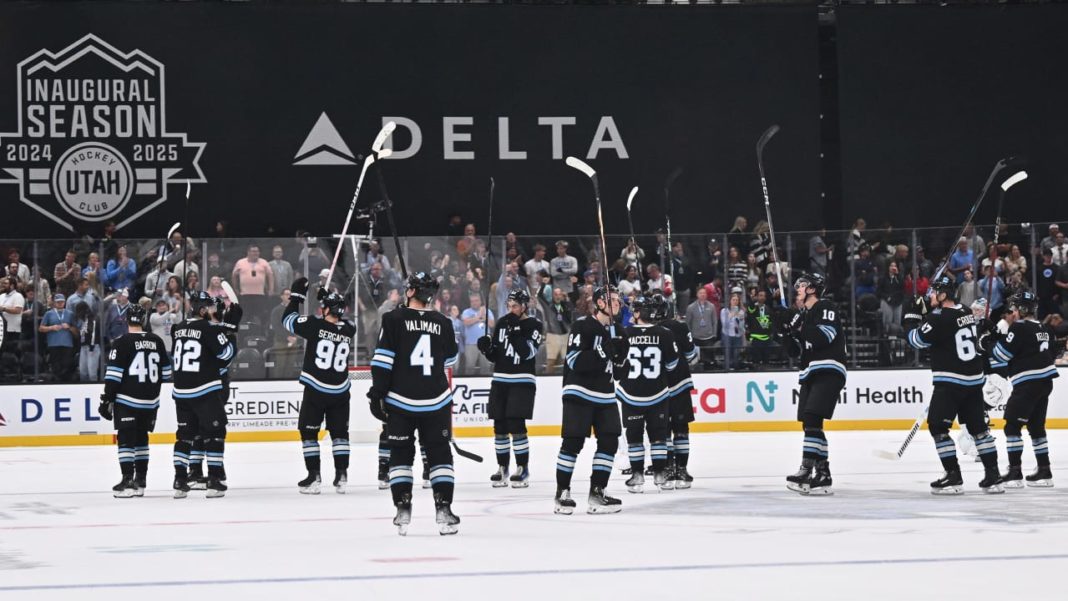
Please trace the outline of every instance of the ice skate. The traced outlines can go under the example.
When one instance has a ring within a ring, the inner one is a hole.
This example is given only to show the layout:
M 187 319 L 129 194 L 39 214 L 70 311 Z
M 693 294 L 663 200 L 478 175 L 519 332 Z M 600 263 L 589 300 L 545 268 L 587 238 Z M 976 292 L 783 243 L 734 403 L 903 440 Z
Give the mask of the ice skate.
M 1026 485 L 1030 487 L 1049 488 L 1054 487 L 1051 470 L 1049 466 L 1040 466 L 1031 474 L 1025 477 Z
M 208 479 L 203 473 L 202 465 L 191 465 L 189 469 L 188 483 L 191 490 L 205 490 L 206 488 Z
M 335 490 L 338 494 L 347 494 L 347 470 L 341 469 L 337 469 L 333 483 Z
M 984 478 L 980 481 L 979 486 L 982 491 L 987 494 L 1000 494 L 1006 492 L 1002 485 L 1001 477 L 995 465 L 991 468 L 988 468 L 985 473 Z
M 810 459 L 803 459 L 798 471 L 794 474 L 786 477 L 788 489 L 795 492 L 802 492 L 806 486 L 812 475 L 814 464 L 814 460 Z
M 435 520 L 438 525 L 440 535 L 444 536 L 458 533 L 460 520 L 451 510 L 451 504 L 443 501 L 435 494 L 436 519 Z
M 1001 476 L 1002 486 L 1006 489 L 1020 489 L 1024 488 L 1024 475 L 1023 477 L 1021 466 L 1017 465 L 1016 466 L 1010 465 L 1007 472 Z
M 143 497 L 146 487 L 147 489 L 146 478 L 144 475 L 135 475 L 134 479 L 134 483 L 135 491 L 134 496 L 139 497 Z
M 378 465 L 378 472 L 377 477 L 379 490 L 384 490 L 389 488 L 388 467 L 388 462 L 384 462 L 380 461 Z
M 644 473 L 645 476 L 652 476 L 654 475 L 654 471 L 651 465 L 650 465 L 645 468 Z
M 510 477 L 510 484 L 512 488 L 527 488 L 529 485 L 529 471 L 527 466 L 518 466 L 516 473 Z
M 631 477 L 624 483 L 629 493 L 639 494 L 643 493 L 644 482 L 645 480 L 643 475 L 640 470 L 633 471 Z
M 686 467 L 676 467 L 673 475 L 676 489 L 687 489 L 691 488 L 694 479 L 688 471 Z
M 428 464 L 424 463 L 423 467 L 422 478 L 422 489 L 432 489 L 432 483 L 430 477 L 430 469 Z
M 321 482 L 320 474 L 309 472 L 306 478 L 298 482 L 298 489 L 301 494 L 315 495 L 320 494 Z
M 508 469 L 504 466 L 498 466 L 498 470 L 490 477 L 491 483 L 493 488 L 502 488 L 508 486 Z
M 932 494 L 937 495 L 959 495 L 963 494 L 963 481 L 959 467 L 945 472 L 942 477 L 930 484 Z
M 829 462 L 825 460 L 821 460 L 816 464 L 815 473 L 804 486 L 803 494 L 813 496 L 826 496 L 833 495 L 831 474 L 829 468 Z
M 126 476 L 112 488 L 113 492 L 113 497 L 118 498 L 131 498 L 136 496 L 137 491 L 133 476 Z
M 174 497 L 176 499 L 183 499 L 187 497 L 191 488 L 186 477 L 184 476 L 176 476 L 173 483 Z
M 227 485 L 219 478 L 209 477 L 206 489 L 207 490 L 206 497 L 209 498 L 219 498 L 223 497 L 228 489 Z
M 668 469 L 664 469 L 654 473 L 654 483 L 660 491 L 670 491 L 675 489 L 675 482 Z
M 606 495 L 602 487 L 593 487 L 590 492 L 588 499 L 588 504 L 587 513 L 592 514 L 600 514 L 617 513 L 621 511 L 622 505 L 620 500 Z
M 571 497 L 569 489 L 558 489 L 558 490 L 555 496 L 555 506 L 554 513 L 564 515 L 572 515 L 576 507 L 576 503 Z
M 411 495 L 404 495 L 401 501 L 396 503 L 396 515 L 392 523 L 398 528 L 398 534 L 402 536 L 406 536 L 411 520 L 411 513 L 412 509 L 411 500 Z

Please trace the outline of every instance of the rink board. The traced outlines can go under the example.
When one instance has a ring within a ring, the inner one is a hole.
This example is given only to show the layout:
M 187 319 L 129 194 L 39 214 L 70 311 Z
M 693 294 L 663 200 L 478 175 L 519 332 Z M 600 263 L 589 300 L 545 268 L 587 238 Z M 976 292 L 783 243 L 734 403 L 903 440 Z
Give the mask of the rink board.
M 0 446 L 109 444 L 113 441 L 111 424 L 98 417 L 96 409 L 103 386 L 99 384 L 0 386 Z M 695 375 L 692 398 L 696 421 L 690 428 L 695 432 L 795 430 L 796 424 L 797 372 L 753 372 Z M 929 400 L 932 388 L 930 370 L 867 370 L 850 372 L 833 421 L 828 424 L 828 429 L 858 430 L 910 428 Z M 296 426 L 303 389 L 297 381 L 254 381 L 234 383 L 228 405 L 230 441 L 298 440 Z M 485 377 L 455 378 L 454 428 L 458 437 L 489 436 L 493 434 L 485 412 L 491 380 Z M 560 393 L 561 377 L 538 377 L 538 399 L 529 428 L 532 435 L 558 435 L 561 415 Z M 379 424 L 362 406 L 370 381 L 355 380 L 352 389 L 353 408 L 350 427 L 354 440 L 370 440 L 379 429 Z M 172 442 L 176 424 L 170 398 L 170 385 L 165 385 L 153 442 Z M 1068 403 L 1064 402 L 1062 379 L 1057 379 L 1051 399 L 1048 426 L 1058 428 L 1068 428 Z M 1003 404 L 990 411 L 996 421 L 1002 414 Z

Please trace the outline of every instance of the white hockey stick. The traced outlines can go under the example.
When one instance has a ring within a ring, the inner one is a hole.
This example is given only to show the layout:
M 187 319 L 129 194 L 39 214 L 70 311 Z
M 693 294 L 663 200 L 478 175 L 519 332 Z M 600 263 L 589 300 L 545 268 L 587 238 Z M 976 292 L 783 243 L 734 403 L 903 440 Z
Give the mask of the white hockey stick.
M 634 227 L 633 226 L 631 210 L 633 201 L 639 189 L 636 185 L 630 192 L 628 197 L 626 206 L 627 210 L 627 217 L 631 240 L 636 244 Z
M 763 162 L 763 152 L 766 145 L 769 141 L 780 129 L 779 125 L 773 124 L 758 139 L 756 150 L 758 161 L 758 166 L 768 225 L 771 245 L 772 259 L 776 266 L 776 272 L 782 307 L 787 307 L 787 301 L 781 266 L 779 262 L 770 206 L 770 200 Z
M 607 254 L 606 239 L 602 208 L 599 191 L 599 184 L 596 171 L 583 161 L 570 155 L 564 160 L 567 165 L 583 173 L 590 179 L 593 186 L 596 204 L 603 263 L 607 264 Z M 612 307 L 611 295 L 608 295 L 607 302 L 608 312 L 611 324 L 609 328 L 611 335 L 615 336 L 615 318 Z M 606 268 L 602 266 L 601 280 L 604 287 L 609 285 Z
M 902 444 L 896 452 L 888 451 L 882 449 L 872 450 L 874 456 L 893 461 L 900 460 L 906 450 L 920 429 L 926 421 L 929 410 L 929 404 L 925 404 L 922 413 L 910 429 L 909 433 Z
M 221 283 L 221 286 L 225 294 L 232 304 L 239 304 L 237 295 L 231 285 L 227 281 L 223 280 Z
M 325 289 L 328 289 L 339 258 L 344 239 L 348 229 L 366 173 L 374 161 L 391 155 L 392 150 L 381 148 L 397 126 L 394 121 L 390 121 L 385 124 L 376 137 L 373 142 L 370 154 L 365 158 L 341 233 L 341 239 L 336 248 L 325 285 Z

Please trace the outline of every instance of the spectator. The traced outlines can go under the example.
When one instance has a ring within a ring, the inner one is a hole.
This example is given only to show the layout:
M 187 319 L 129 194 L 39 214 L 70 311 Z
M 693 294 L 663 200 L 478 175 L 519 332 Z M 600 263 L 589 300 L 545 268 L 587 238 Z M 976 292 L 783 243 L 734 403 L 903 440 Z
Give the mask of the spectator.
M 985 274 L 987 267 L 991 266 L 991 250 L 993 246 L 993 243 L 989 243 L 986 254 L 986 258 L 982 259 L 980 266 L 980 271 Z M 1004 277 L 1006 265 L 1004 257 L 998 256 L 994 262 L 995 266 L 995 273 L 1000 276 Z
M 557 256 L 552 259 L 550 263 L 551 269 L 550 273 L 553 280 L 553 288 L 559 288 L 569 295 L 574 291 L 574 287 L 578 280 L 577 276 L 578 270 L 578 260 L 572 256 L 568 255 L 568 242 L 564 240 L 560 240 L 555 243 Z
M 644 251 L 633 238 L 628 238 L 626 245 L 621 252 L 620 257 L 625 260 L 628 266 L 634 266 L 640 268 L 641 264 L 645 257 Z
M 53 272 L 53 277 L 56 287 L 56 291 L 66 296 L 72 294 L 77 286 L 77 281 L 81 276 L 81 266 L 75 262 L 76 253 L 71 249 L 66 252 L 64 260 L 56 265 Z
M 732 292 L 727 307 L 721 308 L 720 319 L 722 331 L 722 339 L 726 364 L 726 369 L 736 369 L 739 365 L 739 353 L 744 344 L 743 338 L 745 333 L 746 312 L 741 303 L 741 294 Z
M 549 291 L 549 298 L 545 298 L 545 293 L 539 296 L 545 314 L 546 348 L 547 346 L 546 371 L 549 375 L 555 373 L 557 366 L 561 366 L 565 357 L 568 344 L 567 340 L 573 321 L 573 313 L 574 309 L 566 293 L 560 288 L 552 288 L 546 287 L 545 290 Z
M 222 287 L 222 278 L 218 276 L 214 276 L 210 279 L 206 292 L 213 297 L 226 297 L 225 291 Z M 176 277 L 174 278 L 178 285 L 179 290 L 181 286 L 180 281 L 179 282 Z
M 247 248 L 246 257 L 238 261 L 235 265 L 230 279 L 237 284 L 235 291 L 238 295 L 247 315 L 262 317 L 268 310 L 269 297 L 274 287 L 274 275 L 268 263 L 260 258 L 260 250 L 257 244 L 250 244 Z
M 0 278 L 0 311 L 6 323 L 6 334 L 0 348 L 0 353 L 15 353 L 22 330 L 22 316 L 25 309 L 25 299 L 18 289 L 18 278 L 9 276 Z
M 440 289 L 438 296 L 433 303 L 434 309 L 444 315 L 448 316 L 449 307 L 453 305 L 452 298 L 452 292 L 450 288 L 444 287 Z
M 755 300 L 746 308 L 747 313 L 745 327 L 748 336 L 751 362 L 759 366 L 764 366 L 770 359 L 770 355 L 772 344 L 772 331 L 773 321 L 771 309 L 767 301 L 768 297 L 766 290 L 758 290 Z
M 144 295 L 153 298 L 161 296 L 166 291 L 167 283 L 171 278 L 177 279 L 180 288 L 181 280 L 173 273 L 168 270 L 165 262 L 157 262 L 147 276 L 145 280 L 144 291 Z
M 763 270 L 761 267 L 756 254 L 751 252 L 747 254 L 746 271 L 746 284 L 752 286 L 761 286 L 764 278 Z
M 707 368 L 714 364 L 709 355 L 704 355 L 704 349 L 710 349 L 714 343 L 719 331 L 719 318 L 715 307 L 708 299 L 708 292 L 704 287 L 697 288 L 697 299 L 685 309 L 685 322 L 689 329 L 695 344 L 702 349 L 702 364 Z
M 199 276 L 197 272 L 192 270 L 187 273 L 185 287 L 185 291 L 191 292 L 200 290 Z
M 624 273 L 624 277 L 617 286 L 620 297 L 627 298 L 635 294 L 640 294 L 642 285 L 638 275 L 637 267 L 632 265 L 628 265 Z
M 550 262 L 545 259 L 546 253 L 546 249 L 544 245 L 540 244 L 535 244 L 533 248 L 534 252 L 533 258 L 527 261 L 524 266 L 525 272 L 532 288 L 535 287 L 538 281 L 538 274 L 543 271 L 549 272 L 551 268 Z
M 112 297 L 112 301 L 106 313 L 104 331 L 104 341 L 105 347 L 109 347 L 113 341 L 128 333 L 128 325 L 126 319 L 126 313 L 129 307 L 129 292 L 125 289 L 121 289 Z
M 463 349 L 465 346 L 463 337 L 464 333 L 464 327 L 460 316 L 461 314 L 459 307 L 456 305 L 452 305 L 447 308 L 447 315 L 452 323 L 454 332 L 454 335 L 458 349 Z
M 706 246 L 708 259 L 705 265 L 703 272 L 696 272 L 694 275 L 694 281 L 710 281 L 720 276 L 721 265 L 723 258 L 721 245 L 719 240 L 715 237 L 711 237 L 708 241 Z
M 99 297 L 103 292 L 103 285 L 106 278 L 106 272 L 101 263 L 99 255 L 95 252 L 91 252 L 88 256 L 87 265 L 83 268 L 81 276 L 88 280 L 90 286 Z
M 1036 294 L 1039 300 L 1038 317 L 1042 319 L 1051 314 L 1060 313 L 1060 299 L 1062 295 L 1062 288 L 1059 284 L 1059 268 L 1052 261 L 1052 250 L 1048 248 L 1042 248 L 1042 262 L 1037 269 L 1037 281 Z
M 464 228 L 462 220 L 462 216 L 458 213 L 450 213 L 448 217 L 448 222 L 446 228 L 446 236 L 452 239 L 459 239 L 463 234 Z
M 730 286 L 744 286 L 748 279 L 748 267 L 745 261 L 742 260 L 738 247 L 733 245 L 728 249 L 727 264 L 727 281 Z
M 773 242 L 770 236 L 770 227 L 766 221 L 760 220 L 753 230 L 753 236 L 749 242 L 749 252 L 754 255 L 759 265 L 763 266 L 768 260 L 770 256 L 770 247 Z
M 1057 273 L 1055 283 L 1059 293 L 1056 295 L 1057 309 L 1055 312 L 1063 316 L 1068 315 L 1068 311 L 1065 310 L 1065 303 L 1068 302 L 1068 266 L 1062 266 L 1056 268 Z
M 912 263 L 909 258 L 909 249 L 907 245 L 903 244 L 899 244 L 892 248 L 894 249 L 894 253 L 891 258 L 891 261 L 897 262 L 899 274 L 902 276 L 911 273 Z
M 317 238 L 310 236 L 303 241 L 305 245 L 298 259 L 298 271 L 300 266 L 307 265 L 307 271 L 302 273 L 312 274 L 321 272 L 324 269 L 328 269 L 331 263 L 331 258 L 326 255 L 322 248 L 318 246 Z
M 1003 312 L 1005 284 L 1002 278 L 998 277 L 996 273 L 992 267 L 986 266 L 985 275 L 978 283 L 978 291 L 976 297 L 986 299 L 990 314 L 991 323 L 996 323 Z
M 279 294 L 278 290 L 286 286 L 295 279 L 295 275 L 292 265 L 284 259 L 284 251 L 281 245 L 275 244 L 272 249 L 272 259 L 268 264 L 272 270 L 274 285 L 274 294 Z
M 748 226 L 748 222 L 745 217 L 740 215 L 735 218 L 734 223 L 727 234 L 728 244 L 738 248 L 747 247 L 749 240 L 749 236 L 747 232 Z
M 367 272 L 371 265 L 375 263 L 381 264 L 383 271 L 387 272 L 391 270 L 391 265 L 387 256 L 381 252 L 381 243 L 377 240 L 371 240 L 368 244 L 368 250 L 365 256 L 363 268 Z M 290 280 L 282 280 L 285 281 L 292 281 Z
M 14 275 L 23 283 L 27 283 L 31 281 L 31 272 L 28 265 L 21 263 L 20 256 L 20 252 L 16 249 L 11 249 L 8 254 L 9 271 L 8 275 Z M 10 267 L 13 263 L 16 266 L 15 273 L 11 273 Z
M 522 269 L 518 261 L 505 264 L 497 283 L 495 300 L 498 307 L 498 313 L 504 314 L 507 310 L 507 300 L 508 296 L 512 290 L 523 289 L 527 289 L 527 280 L 522 274 Z
M 111 292 L 123 289 L 128 289 L 134 286 L 136 282 L 137 273 L 136 262 L 128 257 L 128 251 L 127 246 L 123 245 L 118 247 L 115 258 L 108 261 L 106 271 L 105 290 Z
M 970 268 L 964 271 L 957 289 L 957 298 L 959 303 L 964 306 L 969 306 L 978 298 L 978 294 L 976 290 L 976 284 L 972 270 Z
M 187 258 L 178 261 L 174 266 L 173 273 L 180 278 L 184 276 L 187 280 L 193 276 L 199 276 L 199 267 L 198 265 L 199 251 L 194 250 L 190 250 Z M 185 267 L 188 260 L 188 271 Z
M 1068 244 L 1065 240 L 1065 233 L 1058 231 L 1055 235 L 1051 248 L 1053 255 L 1053 261 L 1055 265 L 1062 266 L 1068 264 Z
M 185 261 L 187 256 L 191 259 L 196 256 L 197 251 L 195 243 L 190 239 L 185 238 L 181 231 L 174 231 L 168 241 L 168 244 L 164 247 L 166 251 L 163 260 L 166 264 L 168 269 L 182 277 L 181 263 Z
M 919 276 L 928 280 L 933 276 L 935 268 L 933 262 L 926 258 L 924 248 L 921 246 L 916 246 L 915 253 L 915 259 Z
M 99 240 L 99 244 L 102 249 L 103 255 L 100 260 L 104 262 L 116 257 L 120 244 L 116 241 L 115 236 L 117 232 L 117 224 L 112 220 L 104 221 L 102 238 Z
M 983 238 L 977 233 L 973 225 L 969 224 L 965 228 L 963 237 L 969 242 L 969 248 L 973 250 L 977 259 L 980 259 L 986 255 L 986 245 Z
M 167 354 L 170 355 L 172 351 L 173 341 L 171 335 L 172 329 L 174 325 L 182 321 L 182 315 L 165 299 L 160 299 L 155 302 L 155 312 L 149 313 L 149 326 L 148 331 L 157 335 L 163 340 Z
M 722 299 L 724 298 L 722 279 L 717 278 L 701 287 L 706 291 L 707 296 L 707 300 L 715 306 L 717 314 L 721 310 L 723 303 Z M 741 289 L 737 288 L 740 294 Z
M 859 258 L 859 252 L 860 248 L 868 245 L 865 239 L 866 221 L 862 218 L 856 218 L 847 243 L 847 251 L 854 260 Z
M 826 228 L 821 228 L 816 235 L 812 236 L 809 240 L 809 265 L 813 273 L 826 276 L 830 254 L 833 247 L 828 247 L 825 242 Z
M 456 244 L 456 249 L 460 257 L 465 258 L 473 251 L 478 240 L 476 236 L 476 228 L 473 223 L 469 223 L 464 226 L 463 236 Z
M 480 273 L 480 279 L 484 279 L 486 273 L 488 273 L 489 255 L 485 242 L 477 239 L 473 244 L 473 249 L 467 256 L 468 269 Z M 501 259 L 498 255 L 498 261 Z
M 101 338 L 99 323 L 95 310 L 91 309 L 88 302 L 81 302 L 75 305 L 69 302 L 67 306 L 73 306 L 75 327 L 78 333 L 79 345 L 78 369 L 80 381 L 85 382 L 94 382 L 99 381 L 100 371 Z
M 896 261 L 890 261 L 887 275 L 879 279 L 877 296 L 880 300 L 880 311 L 883 328 L 883 333 L 896 335 L 901 333 L 902 308 L 904 300 L 905 290 L 904 281 L 901 276 L 899 266 Z
M 360 283 L 358 302 L 360 320 L 363 326 L 362 330 L 366 347 L 369 351 L 373 350 L 377 345 L 381 323 L 379 307 L 387 300 L 390 287 L 389 283 L 384 277 L 382 263 L 372 263 L 366 281 Z
M 1060 231 L 1058 224 L 1050 224 L 1048 228 L 1048 235 L 1040 241 L 1040 249 L 1044 250 L 1047 249 L 1052 249 L 1056 242 L 1057 235 Z
M 221 279 L 229 276 L 232 272 L 232 266 L 228 263 L 221 262 L 219 253 L 215 251 L 208 252 L 207 261 L 205 267 L 205 276 L 208 281 L 217 276 Z
M 477 340 L 493 329 L 495 322 L 492 311 L 487 312 L 482 305 L 481 295 L 472 293 L 469 297 L 470 307 L 462 312 L 461 317 L 464 328 L 464 375 L 482 375 L 486 367 L 490 367 L 488 361 L 477 348 Z M 484 323 L 487 318 L 488 322 Z
M 690 303 L 691 291 L 696 284 L 694 272 L 690 258 L 686 256 L 682 242 L 673 242 L 671 260 L 672 275 L 677 305 L 685 311 Z
M 670 276 L 662 273 L 658 264 L 654 263 L 650 263 L 646 268 L 646 272 L 647 280 L 644 287 L 648 291 L 659 290 L 665 297 L 672 298 L 673 287 Z
M 1010 248 L 1009 255 L 1005 260 L 1005 273 L 1006 277 L 1010 277 L 1018 273 L 1022 276 L 1025 276 L 1027 272 L 1027 262 L 1022 254 L 1018 245 L 1013 244 Z
M 866 294 L 875 294 L 877 273 L 875 267 L 870 258 L 870 247 L 864 246 L 859 249 L 859 253 L 854 263 L 855 293 L 856 297 L 858 298 Z
M 281 302 L 272 309 L 269 320 L 269 327 L 271 334 L 273 348 L 287 348 L 293 346 L 296 340 L 282 325 L 282 318 L 290 300 L 290 289 L 285 287 L 279 296 Z
M 80 277 L 76 282 L 76 289 L 74 293 L 68 297 L 67 307 L 73 311 L 77 312 L 77 305 L 85 303 L 89 306 L 89 311 L 95 315 L 98 311 L 100 306 L 100 300 L 96 293 L 91 287 L 88 279 L 84 277 Z
M 517 235 L 513 232 L 507 232 L 505 236 L 505 249 L 506 255 L 511 259 L 525 257 L 529 256 L 522 244 L 518 240 Z M 514 255 L 508 254 L 514 252 Z
M 967 270 L 971 270 L 975 262 L 975 253 L 969 248 L 969 244 L 966 238 L 962 237 L 958 240 L 956 249 L 951 256 L 948 267 L 949 273 L 954 276 L 959 285 L 962 279 L 962 274 Z
M 153 298 L 164 302 L 167 306 L 169 312 L 184 313 L 184 296 L 183 294 L 182 285 L 177 275 L 171 275 L 164 285 L 163 289 L 159 290 Z M 221 281 L 219 286 L 216 290 L 208 292 L 214 297 L 221 297 L 225 298 L 225 292 L 221 287 Z
M 66 308 L 65 295 L 57 293 L 54 298 L 51 310 L 47 311 L 37 331 L 46 334 L 46 340 L 50 370 L 54 377 L 61 382 L 72 382 L 76 366 L 74 358 L 74 344 L 79 335 L 76 326 L 73 312 Z

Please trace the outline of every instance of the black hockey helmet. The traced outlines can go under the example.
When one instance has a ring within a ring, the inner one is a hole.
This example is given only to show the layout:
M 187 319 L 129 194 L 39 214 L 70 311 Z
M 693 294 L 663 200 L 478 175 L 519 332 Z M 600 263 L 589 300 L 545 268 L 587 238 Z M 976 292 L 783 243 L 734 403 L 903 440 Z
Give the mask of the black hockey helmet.
M 603 300 L 607 301 L 610 294 L 618 294 L 618 291 L 614 285 L 604 285 L 595 289 L 592 296 L 594 303 Z
M 419 300 L 425 304 L 429 304 L 434 296 L 438 292 L 439 286 L 438 281 L 425 272 L 419 272 L 410 275 L 407 280 L 406 286 L 408 290 L 414 290 L 413 297 Z
M 799 290 L 803 287 L 812 287 L 815 291 L 816 297 L 822 297 L 825 291 L 826 283 L 825 277 L 821 274 L 817 273 L 802 272 L 795 280 L 794 285 L 795 290 Z
M 1018 311 L 1021 316 L 1029 316 L 1034 315 L 1037 311 L 1038 298 L 1033 292 L 1025 290 L 1014 294 L 1009 300 L 1009 306 L 1010 310 Z
M 207 291 L 195 291 L 190 293 L 190 302 L 193 315 L 197 317 L 201 317 L 201 310 L 206 309 L 215 310 L 215 300 Z
M 328 314 L 333 315 L 338 318 L 342 317 L 345 307 L 345 300 L 343 296 L 337 292 L 331 292 L 322 298 L 321 305 L 324 316 Z
M 145 325 L 146 317 L 145 309 L 139 304 L 131 303 L 126 313 L 126 320 L 129 325 L 135 325 L 143 327 Z
M 956 284 L 953 278 L 947 274 L 943 274 L 930 281 L 929 288 L 934 291 L 944 293 L 952 297 L 956 288 Z
M 515 289 L 509 292 L 508 296 L 508 300 L 523 305 L 528 305 L 531 299 L 530 295 L 523 287 L 518 289 Z
M 665 296 L 657 291 L 647 297 L 647 301 L 652 310 L 649 321 L 652 323 L 662 321 L 668 317 L 669 302 Z
M 225 311 L 226 307 L 226 298 L 222 296 L 218 296 L 214 298 L 215 311 L 217 315 L 221 315 Z

